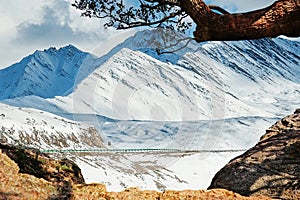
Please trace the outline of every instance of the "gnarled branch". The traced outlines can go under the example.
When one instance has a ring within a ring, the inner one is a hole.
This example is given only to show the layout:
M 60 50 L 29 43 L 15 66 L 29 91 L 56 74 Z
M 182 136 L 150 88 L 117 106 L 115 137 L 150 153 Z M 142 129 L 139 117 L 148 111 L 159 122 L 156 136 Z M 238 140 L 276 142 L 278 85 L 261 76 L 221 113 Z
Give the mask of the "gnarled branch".
M 280 0 L 263 9 L 245 13 L 217 15 L 211 15 L 210 19 L 200 16 L 198 20 L 202 21 L 203 23 L 197 25 L 196 31 L 194 33 L 197 42 L 215 40 L 238 40 L 257 39 L 265 37 L 276 37 L 280 35 L 284 35 L 292 37 L 300 37 L 300 0 Z
M 109 19 L 105 26 L 112 26 L 121 29 L 133 28 L 139 26 L 163 26 L 173 28 L 183 32 L 192 27 L 192 24 L 185 19 L 188 15 L 196 25 L 196 29 L 194 35 L 195 40 L 199 42 L 213 40 L 235 40 L 256 39 L 266 37 L 275 37 L 281 35 L 292 36 L 296 37 L 300 36 L 300 0 L 279 0 L 268 7 L 250 12 L 234 14 L 229 13 L 221 7 L 214 5 L 206 5 L 203 0 L 136 0 L 135 6 L 125 5 L 122 0 L 76 0 L 73 6 L 83 11 L 82 16 L 105 18 Z

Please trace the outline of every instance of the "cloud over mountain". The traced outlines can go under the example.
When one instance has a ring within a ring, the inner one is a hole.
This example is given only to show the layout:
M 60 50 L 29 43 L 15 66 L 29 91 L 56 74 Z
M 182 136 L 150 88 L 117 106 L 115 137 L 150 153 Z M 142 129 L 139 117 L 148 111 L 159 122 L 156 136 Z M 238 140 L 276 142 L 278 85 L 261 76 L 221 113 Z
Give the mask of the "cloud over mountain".
M 59 44 L 72 43 L 81 42 L 79 43 L 88 42 L 95 42 L 104 40 L 106 36 L 103 34 L 98 34 L 88 28 L 80 27 L 76 27 L 76 25 L 81 26 L 80 24 L 76 24 L 70 11 L 70 2 L 60 0 L 60 2 L 52 5 L 47 5 L 43 7 L 42 11 L 42 15 L 40 20 L 32 21 L 27 21 L 23 22 L 17 26 L 17 37 L 14 41 L 18 44 L 29 44 L 33 43 L 44 44 L 49 44 L 49 42 L 56 45 Z

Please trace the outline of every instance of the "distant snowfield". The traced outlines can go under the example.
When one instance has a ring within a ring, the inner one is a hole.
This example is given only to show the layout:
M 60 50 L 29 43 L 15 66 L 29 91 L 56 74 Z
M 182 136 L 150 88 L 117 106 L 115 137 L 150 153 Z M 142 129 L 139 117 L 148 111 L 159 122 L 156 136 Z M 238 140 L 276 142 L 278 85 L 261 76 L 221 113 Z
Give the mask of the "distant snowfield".
M 130 187 L 139 187 L 146 190 L 158 190 L 162 191 L 168 189 L 178 190 L 191 189 L 205 189 L 209 186 L 212 179 L 215 174 L 219 170 L 233 158 L 242 153 L 238 152 L 231 153 L 227 152 L 228 153 L 172 153 L 164 154 L 142 153 L 129 154 L 123 153 L 117 154 L 113 153 L 99 154 L 87 156 L 83 156 L 75 159 L 82 170 L 82 173 L 87 183 L 92 183 L 96 182 L 106 184 L 108 191 L 120 191 Z M 93 162 L 93 166 L 89 164 Z
M 154 190 L 177 189 L 175 190 L 192 189 L 204 189 L 208 187 L 214 175 L 228 162 L 233 158 L 243 153 L 243 151 L 235 152 L 212 152 L 218 150 L 242 150 L 247 149 L 255 145 L 267 128 L 277 120 L 276 118 L 244 117 L 224 120 L 189 122 L 153 122 L 141 121 L 137 122 L 129 121 L 108 121 L 100 123 L 96 126 L 104 141 L 108 148 L 120 149 L 127 148 L 131 149 L 160 148 L 173 148 L 183 150 L 203 150 L 209 152 L 199 153 L 184 153 L 180 152 L 170 153 L 148 152 L 150 153 L 91 153 L 85 157 L 81 154 L 80 158 L 70 156 L 81 168 L 86 181 L 89 183 L 98 182 L 106 184 L 108 191 L 119 191 L 129 187 L 133 187 L 137 186 L 143 189 Z M 77 117 L 82 119 L 86 117 Z
M 156 48 L 164 43 L 165 36 L 155 30 L 139 32 L 113 48 L 105 56 L 103 51 L 100 58 L 82 51 L 71 45 L 58 49 L 53 48 L 43 51 L 37 51 L 20 62 L 0 71 L 0 141 L 16 144 L 20 143 L 41 149 L 86 149 L 102 147 L 111 148 L 170 148 L 184 150 L 243 150 L 252 147 L 272 124 L 280 118 L 293 112 L 300 104 L 300 42 L 280 38 L 235 42 L 211 42 L 201 45 L 192 42 L 185 48 L 173 54 L 157 55 Z M 103 153 L 69 154 L 65 155 L 78 163 L 87 182 L 104 182 L 110 191 L 121 190 L 127 187 L 138 186 L 144 189 L 205 189 L 209 184 L 214 174 L 231 159 L 241 153 L 236 152 L 210 153 Z
M 229 160 L 243 152 L 214 152 L 218 150 L 244 150 L 253 146 L 267 127 L 278 119 L 272 118 L 250 117 L 235 118 L 223 120 L 182 122 L 136 121 L 121 121 L 93 115 L 71 115 L 65 114 L 65 117 L 77 119 L 80 123 L 73 121 L 42 111 L 34 109 L 20 108 L 0 104 L 1 111 L 0 116 L 1 124 L 0 137 L 1 141 L 34 147 L 42 150 L 47 149 L 89 149 L 102 148 L 104 143 L 108 148 L 119 149 L 127 148 L 132 149 L 171 148 L 183 150 L 202 150 L 206 152 L 174 152 L 164 153 L 160 152 L 128 153 L 112 152 L 92 153 L 82 153 L 50 154 L 56 158 L 68 157 L 78 164 L 87 183 L 96 182 L 106 184 L 108 191 L 119 191 L 129 187 L 137 186 L 143 189 L 156 190 L 174 189 L 178 190 L 189 189 L 204 189 L 208 187 L 213 177 Z M 94 126 L 98 129 L 98 135 L 91 135 L 88 128 Z
M 222 120 L 216 120 L 184 122 L 157 122 L 141 121 L 137 122 L 127 121 L 120 121 L 99 123 L 95 126 L 106 144 L 110 143 L 109 148 L 159 148 L 187 150 L 215 150 L 248 149 L 254 145 L 269 126 L 275 122 L 278 118 L 245 117 Z

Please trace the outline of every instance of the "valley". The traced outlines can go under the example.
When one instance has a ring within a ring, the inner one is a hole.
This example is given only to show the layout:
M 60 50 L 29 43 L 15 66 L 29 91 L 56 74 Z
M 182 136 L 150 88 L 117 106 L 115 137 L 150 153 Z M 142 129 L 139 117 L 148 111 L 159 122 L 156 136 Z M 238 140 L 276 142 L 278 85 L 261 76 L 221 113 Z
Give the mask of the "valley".
M 59 49 L 53 48 L 35 52 L 19 62 L 0 71 L 0 139 L 2 143 L 27 146 L 41 150 L 96 149 L 177 149 L 183 152 L 93 152 L 59 153 L 50 155 L 59 158 L 66 157 L 76 162 L 80 167 L 87 182 L 98 182 L 105 183 L 109 191 L 119 191 L 127 187 L 139 186 L 143 189 L 203 189 L 208 186 L 214 174 L 230 160 L 256 144 L 265 130 L 282 117 L 294 111 L 300 104 L 300 71 L 299 42 L 282 38 L 235 42 L 210 42 L 200 45 L 191 42 L 186 48 L 172 54 L 157 55 L 155 49 L 163 43 L 162 35 L 154 30 L 138 32 L 134 35 L 112 49 L 108 54 L 98 57 L 90 53 L 84 52 L 71 45 Z M 238 152 L 217 152 L 236 150 Z

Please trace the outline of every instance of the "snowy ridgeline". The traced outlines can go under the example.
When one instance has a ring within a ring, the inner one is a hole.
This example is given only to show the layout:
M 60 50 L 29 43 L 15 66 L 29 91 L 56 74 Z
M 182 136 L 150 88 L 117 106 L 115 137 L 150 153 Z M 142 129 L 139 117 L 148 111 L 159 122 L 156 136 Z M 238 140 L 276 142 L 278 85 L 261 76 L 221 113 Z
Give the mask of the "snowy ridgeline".
M 163 41 L 155 31 L 143 31 L 136 34 L 115 47 L 107 54 L 99 58 L 87 53 L 82 52 L 71 45 L 57 50 L 53 48 L 43 51 L 38 51 L 23 60 L 19 63 L 0 71 L 0 98 L 4 103 L 16 106 L 35 108 L 54 113 L 96 114 L 114 119 L 129 120 L 184 121 L 210 120 L 248 116 L 281 117 L 292 112 L 296 109 L 300 102 L 299 78 L 300 72 L 299 42 L 278 38 L 273 40 L 269 39 L 264 39 L 253 41 L 229 42 L 210 42 L 202 45 L 191 43 L 184 49 L 173 54 L 156 55 L 155 47 L 162 45 Z M 12 77 L 9 81 L 6 77 Z
M 186 150 L 238 150 L 247 149 L 254 145 L 267 128 L 273 124 L 278 118 L 291 113 L 300 105 L 300 71 L 299 42 L 280 38 L 238 42 L 210 42 L 202 45 L 191 43 L 184 49 L 174 54 L 157 55 L 155 49 L 164 42 L 155 31 L 142 31 L 115 47 L 107 54 L 99 58 L 88 53 L 83 52 L 70 45 L 60 49 L 51 48 L 44 51 L 37 51 L 20 62 L 0 71 L 0 142 L 26 145 L 42 149 L 91 149 L 100 148 L 104 145 L 108 148 L 170 148 Z M 69 154 L 65 155 L 78 162 L 88 183 L 94 181 L 106 183 L 109 190 L 119 190 L 131 186 L 139 186 L 145 189 L 199 189 L 208 186 L 213 175 L 232 158 L 240 153 L 235 152 L 187 153 L 137 153 L 104 153 Z

